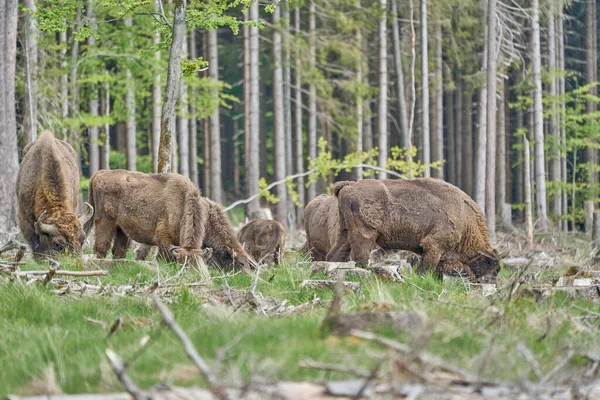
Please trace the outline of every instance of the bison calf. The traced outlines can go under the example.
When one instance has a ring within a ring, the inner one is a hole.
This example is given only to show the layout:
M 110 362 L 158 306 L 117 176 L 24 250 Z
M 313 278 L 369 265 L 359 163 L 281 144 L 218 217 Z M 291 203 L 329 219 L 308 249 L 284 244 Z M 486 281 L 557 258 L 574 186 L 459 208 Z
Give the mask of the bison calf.
M 85 212 L 79 217 L 75 214 L 79 195 L 79 172 L 76 162 L 76 155 L 71 145 L 64 141 L 55 138 L 51 132 L 45 130 L 36 141 L 29 144 L 23 149 L 21 166 L 17 177 L 18 217 L 19 226 L 35 257 L 68 251 L 78 254 L 91 227 L 94 210 L 89 204 L 85 202 Z
M 285 241 L 285 233 L 283 225 L 277 221 L 264 219 L 259 219 L 251 221 L 242 227 L 237 235 L 238 241 L 244 246 L 246 250 L 256 261 L 261 262 L 265 261 L 270 262 L 280 263 L 284 249 Z
M 120 170 L 104 171 L 96 172 L 90 181 L 89 192 L 90 201 L 97 209 L 95 216 L 95 252 L 98 257 L 105 257 L 111 244 L 114 258 L 125 258 L 130 239 L 143 244 L 158 246 L 161 254 L 168 257 L 173 256 L 179 261 L 187 259 L 198 262 L 208 254 L 202 246 L 212 248 L 212 259 L 222 264 L 229 262 L 243 269 L 250 269 L 251 261 L 242 247 L 236 239 L 230 224 L 219 205 L 201 196 L 200 192 L 189 179 L 174 173 L 148 174 Z
M 480 281 L 494 281 L 500 269 L 498 252 L 491 246 L 483 215 L 473 200 L 458 188 L 441 180 L 429 178 L 420 178 L 412 180 L 364 180 L 356 182 L 347 181 L 335 183 L 334 195 L 338 198 L 340 223 L 339 234 L 336 244 L 327 256 L 329 261 L 342 261 L 348 257 L 360 264 L 367 264 L 371 250 L 377 245 L 385 249 L 409 250 L 422 255 L 418 271 L 432 270 L 439 278 L 444 273 L 456 270 Z

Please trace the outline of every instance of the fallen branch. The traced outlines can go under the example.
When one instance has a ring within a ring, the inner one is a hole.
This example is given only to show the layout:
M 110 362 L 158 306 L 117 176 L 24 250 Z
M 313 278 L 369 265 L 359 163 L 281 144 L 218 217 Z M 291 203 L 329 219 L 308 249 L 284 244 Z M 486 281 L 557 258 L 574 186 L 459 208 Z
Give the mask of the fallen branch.
M 126 370 L 126 366 L 121 359 L 120 356 L 110 349 L 106 349 L 106 354 L 110 362 L 111 368 L 127 392 L 136 400 L 152 400 L 152 396 L 144 392 L 139 389 L 128 375 Z
M 99 276 L 103 276 L 108 275 L 108 272 L 103 270 L 91 271 L 75 271 L 57 270 L 53 272 L 55 276 L 71 276 L 80 277 Z M 49 271 L 39 270 L 33 271 L 23 271 L 9 272 L 10 274 L 15 275 L 20 277 L 24 277 L 30 275 L 45 275 L 49 273 Z
M 151 296 L 157 309 L 158 309 L 162 316 L 163 322 L 170 327 L 182 342 L 186 353 L 196 366 L 207 383 L 210 391 L 220 400 L 229 400 L 230 398 L 225 388 L 217 379 L 217 378 L 206 363 L 198 353 L 195 348 L 191 340 L 180 326 L 178 325 L 169 309 L 160 300 L 154 293 Z
M 369 375 L 365 380 L 365 381 L 359 390 L 353 398 L 353 400 L 359 400 L 363 395 L 363 394 L 372 381 L 376 378 L 379 372 L 382 362 L 382 360 L 379 360 L 374 367 Z

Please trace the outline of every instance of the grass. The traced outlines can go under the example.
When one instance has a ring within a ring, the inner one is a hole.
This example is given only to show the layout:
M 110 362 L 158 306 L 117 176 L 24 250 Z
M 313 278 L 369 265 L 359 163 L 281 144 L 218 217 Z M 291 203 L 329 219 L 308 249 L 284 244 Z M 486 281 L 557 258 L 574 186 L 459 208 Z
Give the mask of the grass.
M 91 297 L 57 296 L 44 286 L 7 283 L 0 286 L 0 366 L 0 396 L 26 391 L 32 382 L 52 369 L 57 383 L 65 393 L 121 391 L 121 387 L 111 372 L 104 351 L 110 347 L 130 363 L 130 375 L 141 387 L 147 388 L 161 381 L 187 386 L 204 384 L 186 358 L 181 345 L 170 331 L 159 326 L 160 318 L 148 298 L 139 296 L 101 296 Z M 509 302 L 496 298 L 485 298 L 476 290 L 458 281 L 439 282 L 432 277 L 411 275 L 402 285 L 370 278 L 358 279 L 363 287 L 362 294 L 347 294 L 344 299 L 344 312 L 368 308 L 371 303 L 391 303 L 396 310 L 421 310 L 434 324 L 434 332 L 427 346 L 427 350 L 463 368 L 486 377 L 511 380 L 537 379 L 530 364 L 517 348 L 527 348 L 534 356 L 543 374 L 548 373 L 571 348 L 577 354 L 565 368 L 575 371 L 584 370 L 586 352 L 600 350 L 597 336 L 598 320 L 591 320 L 596 329 L 585 327 L 577 317 L 584 314 L 572 305 L 600 313 L 600 305 L 582 297 L 574 298 L 561 292 L 540 300 L 518 295 Z M 282 266 L 262 271 L 256 285 L 257 292 L 296 304 L 310 301 L 317 295 L 324 303 L 313 310 L 285 317 L 265 317 L 249 312 L 236 311 L 210 306 L 202 297 L 183 287 L 177 291 L 168 304 L 177 320 L 190 336 L 199 351 L 225 379 L 232 380 L 254 376 L 289 380 L 347 378 L 342 374 L 299 368 L 299 362 L 306 358 L 368 369 L 387 352 L 372 344 L 352 338 L 323 337 L 319 329 L 332 293 L 328 290 L 317 291 L 299 287 L 299 281 L 309 278 L 309 267 L 301 255 L 289 255 Z M 104 285 L 128 284 L 139 273 L 139 284 L 151 284 L 158 274 L 147 267 L 129 263 L 112 267 L 108 276 L 99 278 Z M 241 289 L 251 288 L 256 277 L 239 274 L 230 277 L 215 279 L 215 285 Z M 119 317 L 123 317 L 123 327 L 109 338 L 101 326 L 87 322 L 85 318 L 103 321 L 109 325 Z M 161 282 L 178 274 L 181 267 L 176 265 L 160 265 Z M 382 329 L 380 333 L 407 344 L 412 340 L 411 334 Z M 193 282 L 199 279 L 193 271 L 185 270 L 174 282 Z M 66 258 L 60 260 L 65 269 L 82 269 L 79 261 Z M 136 357 L 136 350 L 144 337 L 153 338 L 146 351 Z M 498 286 L 503 286 L 511 276 L 511 271 L 502 270 Z M 44 269 L 48 266 L 29 263 L 22 270 Z M 213 270 L 213 277 L 222 276 L 224 272 Z

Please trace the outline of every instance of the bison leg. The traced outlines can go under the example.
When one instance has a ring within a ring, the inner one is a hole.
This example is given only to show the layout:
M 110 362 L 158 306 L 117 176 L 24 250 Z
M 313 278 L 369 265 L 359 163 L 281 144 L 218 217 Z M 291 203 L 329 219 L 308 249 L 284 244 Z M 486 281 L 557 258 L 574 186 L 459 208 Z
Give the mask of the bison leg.
M 333 248 L 326 254 L 325 259 L 326 261 L 339 262 L 344 262 L 349 260 L 351 248 L 347 238 L 347 234 L 341 234 L 338 238 Z M 313 259 L 318 261 L 315 257 Z
M 348 237 L 351 249 L 350 258 L 358 264 L 361 265 L 368 265 L 371 252 L 377 245 L 376 243 L 378 235 L 377 231 L 369 227 L 365 224 L 357 224 L 353 221 L 348 229 Z
M 95 235 L 94 252 L 97 258 L 101 258 L 105 257 L 112 243 L 115 234 L 116 228 L 114 222 L 109 220 L 105 218 L 96 218 L 95 223 Z
M 438 247 L 437 242 L 433 237 L 429 236 L 420 241 L 421 246 L 423 250 L 423 254 L 420 261 L 417 271 L 420 274 L 424 274 L 428 270 L 433 271 L 438 278 L 442 278 L 443 272 L 439 269 L 437 267 L 440 261 L 443 251 Z
M 115 259 L 121 259 L 125 258 L 130 243 L 130 239 L 128 235 L 121 229 L 117 228 L 115 237 L 112 249 L 113 257 Z

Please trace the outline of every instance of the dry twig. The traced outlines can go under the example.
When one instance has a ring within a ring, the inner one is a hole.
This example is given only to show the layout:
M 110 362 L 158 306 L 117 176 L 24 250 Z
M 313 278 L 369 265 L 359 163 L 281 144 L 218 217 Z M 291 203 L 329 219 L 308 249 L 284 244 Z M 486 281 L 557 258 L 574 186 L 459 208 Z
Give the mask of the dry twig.
M 359 369 L 337 365 L 321 363 L 310 359 L 306 359 L 299 363 L 300 368 L 312 369 L 316 369 L 328 371 L 345 373 L 357 376 L 366 379 L 370 376 L 369 372 Z
M 126 370 L 126 366 L 123 362 L 119 355 L 115 353 L 112 349 L 106 349 L 106 354 L 110 362 L 111 367 L 113 371 L 127 392 L 136 400 L 152 400 L 152 396 L 144 392 L 137 387 L 133 381 L 128 375 Z

